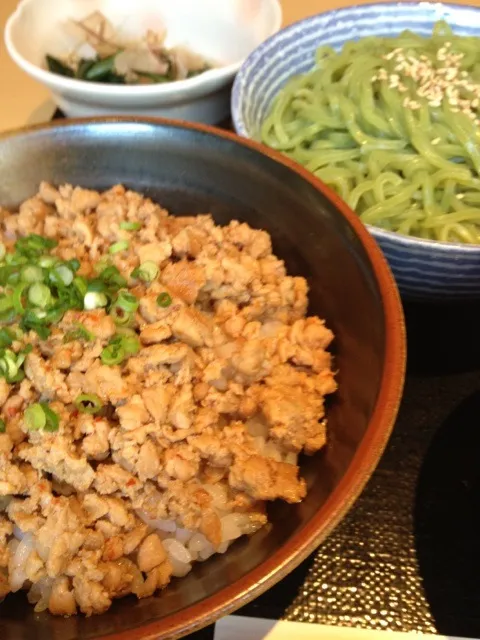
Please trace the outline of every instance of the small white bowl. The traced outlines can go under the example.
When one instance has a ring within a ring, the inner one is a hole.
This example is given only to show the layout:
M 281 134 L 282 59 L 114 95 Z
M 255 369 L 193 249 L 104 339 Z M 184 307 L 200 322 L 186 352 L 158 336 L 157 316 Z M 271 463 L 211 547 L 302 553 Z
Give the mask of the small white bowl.
M 86 117 L 102 115 L 127 115 L 158 116 L 214 124 L 228 117 L 231 83 L 242 62 L 259 44 L 279 30 L 282 22 L 282 11 L 278 0 L 23 0 L 7 22 L 5 33 L 6 47 L 13 60 L 27 73 L 50 89 L 59 108 L 69 117 Z M 184 45 L 219 66 L 191 79 L 156 85 L 128 86 L 93 83 L 63 77 L 50 72 L 44 67 L 46 53 L 59 57 L 69 54 L 75 44 L 63 26 L 71 18 L 79 20 L 97 10 L 102 12 L 114 26 L 121 39 L 132 40 L 141 39 L 148 30 L 167 30 L 167 45 Z

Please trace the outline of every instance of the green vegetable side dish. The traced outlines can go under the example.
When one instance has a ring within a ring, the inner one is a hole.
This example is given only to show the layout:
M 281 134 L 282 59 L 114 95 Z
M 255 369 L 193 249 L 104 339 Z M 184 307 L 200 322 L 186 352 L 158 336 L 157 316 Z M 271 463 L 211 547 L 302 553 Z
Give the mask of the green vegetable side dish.
M 315 67 L 310 72 L 292 77 L 276 97 L 262 126 L 261 139 L 267 145 L 282 152 L 304 166 L 336 191 L 359 215 L 363 222 L 390 231 L 435 241 L 480 244 L 480 38 L 457 36 L 444 21 L 437 22 L 429 38 L 407 31 L 394 38 L 369 37 L 347 42 L 339 53 L 326 45 L 316 51 Z
M 167 48 L 164 44 L 165 33 L 159 34 L 148 32 L 142 41 L 135 43 L 121 42 L 108 20 L 99 12 L 95 12 L 81 21 L 70 20 L 70 26 L 77 29 L 79 40 L 78 45 L 64 60 L 49 53 L 45 56 L 45 65 L 50 72 L 71 79 L 114 85 L 145 85 L 167 83 L 196 77 L 213 67 L 199 56 L 182 47 Z

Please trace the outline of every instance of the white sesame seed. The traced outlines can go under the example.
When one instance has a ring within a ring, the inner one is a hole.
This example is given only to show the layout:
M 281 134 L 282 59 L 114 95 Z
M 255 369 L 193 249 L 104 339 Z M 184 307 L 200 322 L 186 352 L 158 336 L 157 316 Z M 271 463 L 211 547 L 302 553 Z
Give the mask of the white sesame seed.
M 442 138 L 438 137 L 432 140 L 432 145 L 436 145 L 440 143 L 441 139 Z
M 414 110 L 421 108 L 421 103 L 415 100 L 415 96 L 425 99 L 431 108 L 439 108 L 445 100 L 453 112 L 461 111 L 476 121 L 477 114 L 476 110 L 480 108 L 480 84 L 475 84 L 468 80 L 469 74 L 460 68 L 460 61 L 464 58 L 464 54 L 451 51 L 452 44 L 448 42 L 437 50 L 435 59 L 443 64 L 437 65 L 426 55 L 408 55 L 400 48 L 392 50 L 383 56 L 384 59 L 393 61 L 394 73 L 388 74 L 387 70 L 383 68 L 377 69 L 377 73 L 371 78 L 374 82 L 379 79 L 387 81 L 389 88 L 394 89 L 403 94 L 411 91 L 402 80 L 409 77 L 413 83 L 414 94 L 404 96 L 403 101 L 404 107 Z

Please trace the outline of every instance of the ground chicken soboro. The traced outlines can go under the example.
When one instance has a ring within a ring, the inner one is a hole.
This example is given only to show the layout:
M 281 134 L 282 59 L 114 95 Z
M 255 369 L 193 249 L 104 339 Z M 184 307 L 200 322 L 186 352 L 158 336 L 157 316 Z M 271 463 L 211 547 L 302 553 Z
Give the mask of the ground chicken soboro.
M 42 183 L 38 195 L 22 204 L 17 214 L 1 211 L 2 237 L 8 253 L 15 251 L 15 241 L 26 236 L 34 246 L 36 235 L 58 241 L 47 253 L 67 262 L 88 287 L 109 266 L 126 279 L 123 288 L 136 298 L 136 310 L 128 315 L 137 347 L 120 362 L 105 364 L 105 355 L 120 330 L 109 305 L 119 294 L 117 290 L 106 306 L 69 309 L 50 326 L 49 336 L 30 330 L 18 333 L 15 319 L 10 359 L 20 372 L 16 381 L 0 377 L 1 424 L 0 443 L 0 599 L 24 587 L 37 609 L 60 615 L 102 613 L 114 599 L 129 593 L 145 598 L 189 571 L 193 562 L 226 550 L 232 539 L 254 532 L 266 522 L 265 501 L 279 498 L 294 503 L 303 499 L 307 491 L 296 464 L 298 452 L 314 453 L 325 444 L 324 397 L 336 389 L 328 348 L 333 336 L 318 317 L 307 317 L 307 285 L 304 279 L 287 276 L 283 262 L 273 255 L 269 234 L 234 221 L 221 229 L 210 216 L 170 217 L 164 209 L 119 185 L 102 194 L 67 185 L 58 188 Z M 95 398 L 98 406 L 78 405 L 81 394 Z M 149 265 L 148 279 L 135 268 Z M 25 287 L 28 305 L 35 296 Z M 117 313 L 117 323 L 126 321 Z

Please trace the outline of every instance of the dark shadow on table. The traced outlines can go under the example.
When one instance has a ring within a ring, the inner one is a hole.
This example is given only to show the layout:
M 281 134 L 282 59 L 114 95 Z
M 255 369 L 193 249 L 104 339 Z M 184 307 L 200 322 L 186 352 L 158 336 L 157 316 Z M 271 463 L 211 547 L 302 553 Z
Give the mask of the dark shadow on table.
M 417 302 L 404 302 L 404 309 L 407 323 L 408 355 L 408 372 L 415 375 L 431 375 L 440 376 L 461 371 L 465 372 L 478 369 L 480 361 L 480 303 L 471 301 L 447 305 L 437 304 L 425 304 Z
M 472 637 L 480 637 L 480 378 L 479 391 L 471 395 L 459 404 L 435 434 L 420 471 L 414 511 L 414 530 L 419 570 L 423 580 L 425 591 L 439 634 Z

